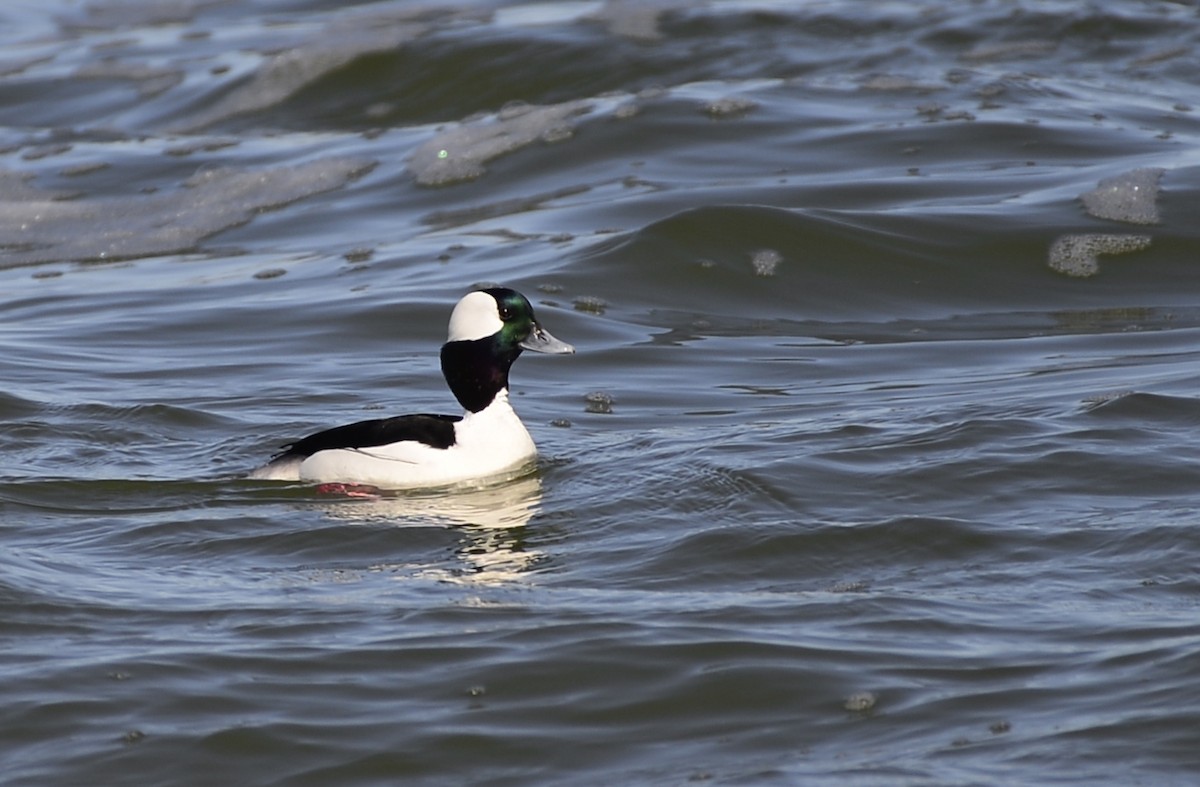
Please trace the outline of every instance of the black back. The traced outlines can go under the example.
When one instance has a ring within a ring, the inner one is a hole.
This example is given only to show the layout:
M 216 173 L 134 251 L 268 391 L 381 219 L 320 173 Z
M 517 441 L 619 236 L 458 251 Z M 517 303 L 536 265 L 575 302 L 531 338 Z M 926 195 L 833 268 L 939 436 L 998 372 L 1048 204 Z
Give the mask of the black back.
M 445 449 L 455 444 L 455 423 L 461 420 L 460 416 L 425 414 L 414 414 L 381 419 L 368 420 L 332 428 L 313 434 L 287 446 L 277 457 L 307 457 L 323 450 L 365 448 L 409 440 L 419 442 L 434 448 Z

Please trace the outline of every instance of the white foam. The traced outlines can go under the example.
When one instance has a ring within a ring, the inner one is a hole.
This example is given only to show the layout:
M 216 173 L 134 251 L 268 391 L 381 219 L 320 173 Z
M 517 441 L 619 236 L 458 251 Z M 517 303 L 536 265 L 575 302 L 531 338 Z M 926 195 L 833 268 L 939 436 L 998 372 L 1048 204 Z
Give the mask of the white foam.
M 604 4 L 598 0 L 571 1 L 567 0 L 562 2 L 548 3 L 526 3 L 496 9 L 493 16 L 493 23 L 501 27 L 523 27 L 573 23 L 600 11 Z
M 538 141 L 560 141 L 571 136 L 574 119 L 590 110 L 593 106 L 587 101 L 570 101 L 561 104 L 541 106 L 521 104 L 509 105 L 495 115 L 445 128 L 414 151 L 408 162 L 408 169 L 421 185 L 444 185 L 478 178 L 486 171 L 484 163 Z
M 706 102 L 703 107 L 704 112 L 714 118 L 725 118 L 743 115 L 757 108 L 758 104 L 753 100 L 737 96 L 729 96 Z
M 655 41 L 663 37 L 658 24 L 663 13 L 680 4 L 666 0 L 608 0 L 601 10 L 592 15 L 592 18 L 605 24 L 611 34 L 641 41 Z
M 1095 217 L 1137 224 L 1156 224 L 1160 221 L 1157 206 L 1160 179 L 1166 170 L 1159 168 L 1138 168 L 1112 178 L 1101 180 L 1096 188 L 1080 196 L 1087 212 Z
M 1143 250 L 1151 244 L 1151 237 L 1142 235 L 1099 234 L 1065 234 L 1056 239 L 1050 246 L 1048 264 L 1051 269 L 1069 276 L 1078 277 L 1091 277 L 1099 272 L 1098 256 L 1104 254 L 1117 254 Z
M 99 199 L 61 200 L 57 194 L 36 189 L 19 173 L 0 171 L 0 268 L 48 262 L 75 261 L 100 262 L 190 251 L 205 237 L 250 221 L 257 213 L 337 188 L 370 169 L 374 162 L 355 158 L 328 158 L 302 164 L 268 169 L 243 170 L 225 167 L 202 171 L 175 188 L 147 194 Z
M 762 249 L 752 253 L 751 258 L 752 267 L 756 276 L 765 277 L 769 277 L 774 276 L 778 267 L 783 258 L 781 254 L 777 251 L 772 249 Z

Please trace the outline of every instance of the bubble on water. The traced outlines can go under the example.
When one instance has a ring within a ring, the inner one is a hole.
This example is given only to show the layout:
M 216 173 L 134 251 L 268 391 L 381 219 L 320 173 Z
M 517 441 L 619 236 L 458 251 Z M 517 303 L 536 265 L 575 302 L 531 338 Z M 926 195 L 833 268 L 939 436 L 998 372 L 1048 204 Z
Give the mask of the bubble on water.
M 877 705 L 877 696 L 873 693 L 868 691 L 854 692 L 846 698 L 843 704 L 844 708 L 849 711 L 863 713 L 871 710 Z
M 56 192 L 42 191 L 29 185 L 27 176 L 0 169 L 0 268 L 48 262 L 73 261 L 108 261 L 190 251 L 205 237 L 251 221 L 258 213 L 340 187 L 375 166 L 369 160 L 345 157 L 324 159 L 270 169 L 243 170 L 230 167 L 213 168 L 196 174 L 175 188 L 159 190 L 151 194 L 97 199 L 61 200 Z
M 540 136 L 542 141 L 548 143 L 555 143 L 565 141 L 574 136 L 574 130 L 572 126 L 556 126 L 546 129 Z
M 521 104 L 509 105 L 491 117 L 478 118 L 445 128 L 415 150 L 408 162 L 408 168 L 419 184 L 436 186 L 471 180 L 479 177 L 486 171 L 484 164 L 493 159 L 539 141 L 561 141 L 573 134 L 573 119 L 591 110 L 591 103 L 584 101 L 571 101 L 560 104 L 543 106 Z
M 608 304 L 604 299 L 596 296 L 583 295 L 575 298 L 573 302 L 574 309 L 582 312 L 594 314 L 604 314 Z
M 725 97 L 705 103 L 702 108 L 705 113 L 714 118 L 727 118 L 740 116 L 749 112 L 758 106 L 757 102 L 749 99 L 738 97 Z
M 600 391 L 593 391 L 585 394 L 585 412 L 597 414 L 613 414 L 612 406 L 615 402 L 615 398 L 610 394 Z
M 755 275 L 762 277 L 770 277 L 775 275 L 778 266 L 783 258 L 780 253 L 772 249 L 762 249 L 752 253 L 751 258 L 752 267 Z
M 1050 246 L 1048 264 L 1052 270 L 1074 277 L 1090 277 L 1099 272 L 1098 255 L 1126 253 L 1145 249 L 1151 244 L 1151 237 L 1142 235 L 1100 234 L 1067 234 L 1059 237 Z
M 123 744 L 130 745 L 136 744 L 141 742 L 148 736 L 142 731 L 135 728 L 124 733 L 120 738 L 120 739 Z
M 1160 221 L 1157 206 L 1160 179 L 1166 170 L 1160 168 L 1140 168 L 1099 182 L 1097 188 L 1080 196 L 1087 212 L 1096 217 L 1137 224 L 1156 224 Z
M 631 101 L 620 105 L 614 111 L 614 117 L 619 120 L 624 120 L 632 118 L 640 113 L 640 106 L 635 102 Z
M 370 261 L 373 257 L 375 253 L 374 249 L 367 247 L 355 247 L 343 253 L 342 258 L 351 263 L 364 263 Z

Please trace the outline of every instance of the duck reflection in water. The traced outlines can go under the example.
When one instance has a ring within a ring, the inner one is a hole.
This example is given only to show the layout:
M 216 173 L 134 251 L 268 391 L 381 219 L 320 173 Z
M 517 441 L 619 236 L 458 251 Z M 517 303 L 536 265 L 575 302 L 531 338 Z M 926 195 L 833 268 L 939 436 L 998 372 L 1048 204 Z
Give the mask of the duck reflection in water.
M 444 564 L 382 563 L 370 567 L 375 571 L 390 571 L 406 577 L 415 576 L 465 584 L 499 584 L 527 580 L 528 573 L 545 558 L 542 552 L 526 546 L 528 522 L 542 509 L 542 480 L 534 473 L 505 483 L 418 492 L 393 492 L 374 490 L 370 493 L 360 492 L 348 498 L 342 490 L 327 490 L 338 496 L 325 506 L 328 517 L 344 522 L 377 525 L 384 523 L 401 527 L 448 527 L 459 535 L 459 546 L 453 551 L 460 562 L 456 568 Z

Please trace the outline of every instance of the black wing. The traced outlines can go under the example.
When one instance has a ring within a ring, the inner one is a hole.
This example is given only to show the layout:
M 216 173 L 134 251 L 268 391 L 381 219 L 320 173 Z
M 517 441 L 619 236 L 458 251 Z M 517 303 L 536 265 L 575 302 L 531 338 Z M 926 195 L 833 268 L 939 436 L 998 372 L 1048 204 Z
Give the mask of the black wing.
M 454 424 L 461 420 L 461 416 L 417 414 L 362 421 L 321 431 L 288 445 L 274 459 L 285 457 L 307 457 L 323 450 L 363 448 L 378 446 L 403 441 L 416 441 L 435 448 L 445 449 L 455 444 Z

